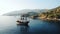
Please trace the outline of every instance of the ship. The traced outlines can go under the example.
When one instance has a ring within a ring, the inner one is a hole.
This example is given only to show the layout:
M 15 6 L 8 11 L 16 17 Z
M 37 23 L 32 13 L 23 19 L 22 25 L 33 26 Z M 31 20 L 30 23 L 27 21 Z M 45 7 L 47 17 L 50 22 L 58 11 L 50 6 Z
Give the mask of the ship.
M 22 15 L 20 19 L 16 21 L 17 23 L 17 25 L 28 25 L 29 21 L 26 16 L 23 15 L 23 17 Z

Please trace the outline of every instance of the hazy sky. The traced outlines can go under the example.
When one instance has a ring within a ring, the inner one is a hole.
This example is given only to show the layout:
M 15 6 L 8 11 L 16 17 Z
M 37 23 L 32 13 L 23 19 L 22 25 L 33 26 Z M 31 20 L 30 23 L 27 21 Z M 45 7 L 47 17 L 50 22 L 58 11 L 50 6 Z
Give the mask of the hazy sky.
M 8 12 L 17 10 L 28 9 L 50 9 L 55 7 L 60 6 L 60 0 L 0 0 L 0 15 Z

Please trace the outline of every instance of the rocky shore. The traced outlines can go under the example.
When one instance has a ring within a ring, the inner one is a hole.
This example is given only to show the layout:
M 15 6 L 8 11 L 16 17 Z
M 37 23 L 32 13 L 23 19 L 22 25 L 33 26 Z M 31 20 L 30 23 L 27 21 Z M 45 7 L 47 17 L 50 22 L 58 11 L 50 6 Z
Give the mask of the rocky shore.
M 51 20 L 56 21 L 60 21 L 60 19 L 56 18 L 48 18 L 38 17 L 38 19 L 45 20 Z

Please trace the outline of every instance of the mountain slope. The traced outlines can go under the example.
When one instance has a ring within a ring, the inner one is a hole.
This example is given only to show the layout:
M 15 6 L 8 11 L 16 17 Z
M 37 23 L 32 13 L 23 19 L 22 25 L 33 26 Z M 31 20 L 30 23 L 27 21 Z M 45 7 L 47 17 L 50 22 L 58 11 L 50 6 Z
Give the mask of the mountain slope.
M 3 14 L 3 16 L 17 16 L 22 14 L 27 14 L 28 12 L 30 15 L 31 13 L 41 13 L 42 12 L 48 11 L 45 9 L 40 10 L 40 9 L 32 9 L 32 10 L 31 9 L 24 9 L 24 10 L 20 10 L 20 11 L 13 11 L 13 12 L 9 12 L 9 13 Z M 29 12 L 30 12 L 30 13 Z
M 50 9 L 50 10 L 39 15 L 39 17 L 47 18 L 52 19 L 60 19 L 60 6 L 57 7 L 52 9 Z

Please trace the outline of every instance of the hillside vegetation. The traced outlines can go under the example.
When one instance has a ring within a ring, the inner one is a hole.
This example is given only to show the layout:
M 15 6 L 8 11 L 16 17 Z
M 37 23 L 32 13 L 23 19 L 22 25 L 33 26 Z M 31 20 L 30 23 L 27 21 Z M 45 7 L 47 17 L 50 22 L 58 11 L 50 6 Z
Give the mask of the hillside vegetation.
M 60 19 L 60 6 L 55 8 L 54 8 L 47 11 L 48 12 L 44 12 L 40 14 L 38 14 L 38 15 L 40 19 Z

